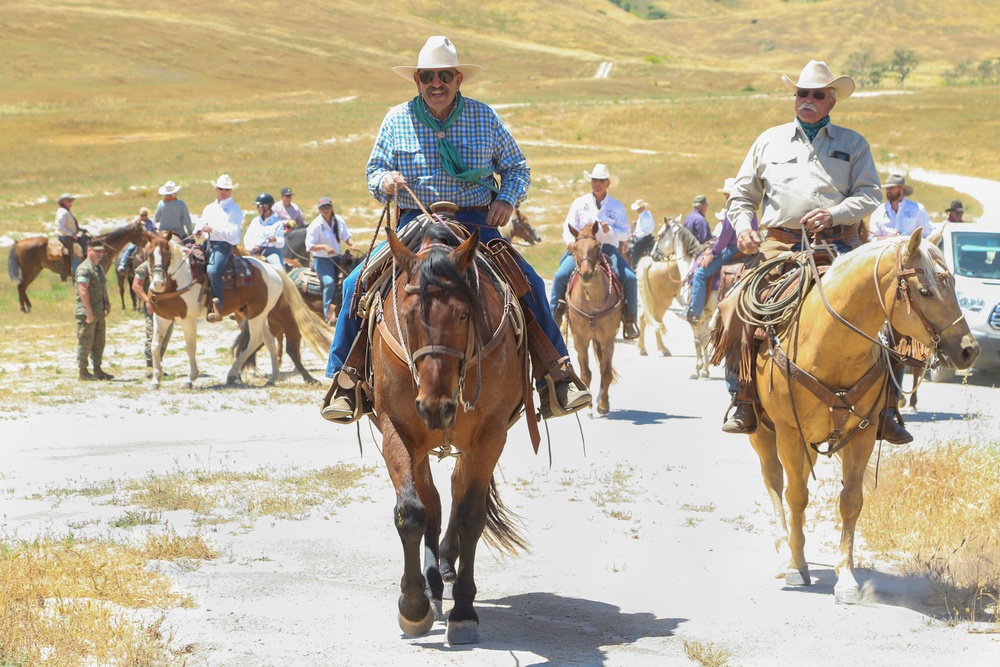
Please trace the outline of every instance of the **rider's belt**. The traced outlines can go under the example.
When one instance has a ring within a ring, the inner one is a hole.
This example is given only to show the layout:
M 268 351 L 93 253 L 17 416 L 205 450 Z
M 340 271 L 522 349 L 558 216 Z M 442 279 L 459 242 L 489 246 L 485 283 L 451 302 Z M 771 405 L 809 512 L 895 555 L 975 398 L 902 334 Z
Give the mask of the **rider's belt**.
M 859 232 L 857 223 L 849 225 L 835 226 L 822 230 L 816 235 L 809 235 L 827 241 L 843 241 L 858 236 Z M 802 239 L 802 229 L 796 229 L 781 227 L 773 227 L 767 229 L 767 236 L 781 243 L 794 244 L 800 243 Z
M 471 206 L 467 207 L 458 207 L 457 212 L 488 212 L 490 208 L 489 206 Z M 405 213 L 409 211 L 414 211 L 418 214 L 422 213 L 422 211 L 414 209 L 402 209 L 401 212 Z

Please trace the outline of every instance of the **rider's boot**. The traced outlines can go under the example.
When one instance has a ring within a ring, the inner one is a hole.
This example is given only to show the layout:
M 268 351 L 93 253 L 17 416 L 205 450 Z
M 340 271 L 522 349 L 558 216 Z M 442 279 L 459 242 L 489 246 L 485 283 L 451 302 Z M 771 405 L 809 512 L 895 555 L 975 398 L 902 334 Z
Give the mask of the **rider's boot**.
M 222 317 L 220 305 L 220 300 L 217 298 L 212 298 L 211 303 L 211 308 L 206 318 L 208 322 L 213 322 L 220 321 Z
M 640 333 L 635 320 L 627 303 L 622 313 L 623 329 L 623 336 L 625 340 L 634 340 L 638 338 Z
M 913 437 L 905 428 L 897 410 L 893 407 L 887 407 L 880 413 L 877 438 L 898 445 L 907 444 L 913 441 Z
M 593 401 L 590 392 L 574 371 L 567 357 L 560 357 L 556 350 L 527 309 L 525 309 L 525 319 L 529 353 L 535 378 L 544 381 L 544 385 L 538 390 L 541 416 L 546 419 L 570 414 L 590 405 Z
M 737 434 L 753 434 L 758 429 L 758 421 L 754 403 L 754 386 L 740 383 L 737 392 L 727 413 L 725 421 L 722 428 L 723 432 Z
M 363 326 L 354 342 L 343 367 L 335 376 L 322 404 L 321 413 L 324 419 L 335 423 L 348 424 L 356 422 L 365 415 L 373 412 L 373 407 L 369 392 L 366 389 L 361 372 L 368 350 L 367 329 Z

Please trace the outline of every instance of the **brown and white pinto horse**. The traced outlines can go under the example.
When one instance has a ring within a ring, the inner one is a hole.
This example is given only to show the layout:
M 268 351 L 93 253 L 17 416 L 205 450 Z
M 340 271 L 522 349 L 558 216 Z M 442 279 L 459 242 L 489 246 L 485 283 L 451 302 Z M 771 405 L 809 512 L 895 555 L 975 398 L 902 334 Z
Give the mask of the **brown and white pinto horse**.
M 479 642 L 479 617 L 473 606 L 477 590 L 474 578 L 476 552 L 480 537 L 508 553 L 525 547 L 497 493 L 493 473 L 506 441 L 508 426 L 520 408 L 527 379 L 526 352 L 518 335 L 520 310 L 509 288 L 493 280 L 477 258 L 478 231 L 460 245 L 449 227 L 434 224 L 424 234 L 422 247 L 414 254 L 389 230 L 389 243 L 398 273 L 384 304 L 376 304 L 371 342 L 375 421 L 383 437 L 383 455 L 397 496 L 393 520 L 403 546 L 403 573 L 398 608 L 398 625 L 407 636 L 422 636 L 428 633 L 441 609 L 444 583 L 451 582 L 454 605 L 448 616 L 446 636 L 450 645 Z M 451 478 L 451 516 L 439 546 L 443 506 L 431 475 L 430 454 L 447 454 L 454 447 L 458 452 Z M 421 539 L 425 564 L 421 570 Z
M 22 313 L 30 313 L 31 303 L 27 295 L 27 288 L 45 268 L 59 274 L 63 271 L 64 259 L 49 259 L 47 247 L 52 239 L 45 237 L 32 237 L 19 240 L 11 247 L 8 260 L 8 271 L 10 279 L 17 285 L 20 309 Z M 145 232 L 143 223 L 137 221 L 92 238 L 101 241 L 107 248 L 100 263 L 106 274 L 117 255 L 129 242 L 141 247 L 148 241 L 149 235 Z M 80 247 L 74 244 L 74 250 L 78 251 Z
M 614 272 L 602 251 L 602 245 L 596 238 L 600 224 L 596 222 L 580 231 L 570 228 L 575 240 L 568 248 L 576 264 L 576 270 L 569 283 L 566 297 L 568 325 L 572 334 L 573 345 L 577 353 L 581 379 L 586 386 L 590 386 L 592 375 L 589 365 L 589 350 L 592 343 L 597 360 L 600 376 L 600 389 L 597 399 L 597 410 L 599 414 L 606 414 L 610 411 L 609 388 L 615 377 L 613 365 L 614 346 L 621 319 L 623 304 L 621 290 Z
M 761 472 L 774 509 L 775 543 L 783 559 L 777 576 L 785 578 L 786 585 L 810 585 L 811 581 L 804 550 L 805 509 L 809 500 L 808 480 L 819 453 L 837 452 L 842 461 L 842 490 L 840 495 L 841 535 L 834 591 L 837 603 L 854 604 L 862 599 L 854 573 L 854 546 L 856 525 L 863 506 L 863 483 L 876 438 L 878 416 L 885 403 L 889 380 L 888 351 L 877 338 L 887 323 L 896 331 L 932 349 L 945 364 L 962 370 L 973 366 L 980 349 L 964 318 L 955 293 L 954 282 L 937 247 L 923 239 L 919 228 L 910 237 L 867 244 L 838 258 L 802 301 L 798 316 L 758 351 L 755 368 L 761 404 L 767 417 L 750 440 L 761 461 Z
M 153 368 L 152 388 L 159 388 L 162 376 L 162 343 L 169 321 L 179 321 L 184 332 L 190 368 L 187 387 L 191 387 L 199 374 L 196 360 L 197 321 L 207 315 L 207 299 L 205 282 L 192 279 L 187 249 L 178 244 L 169 242 L 165 235 L 158 235 L 148 244 L 147 253 L 151 271 L 150 294 L 155 316 L 152 346 Z M 245 261 L 251 266 L 251 285 L 225 289 L 223 316 L 239 311 L 246 317 L 249 336 L 248 345 L 236 359 L 227 374 L 227 383 L 232 384 L 240 380 L 240 372 L 247 358 L 264 342 L 271 354 L 272 372 L 267 384 L 273 384 L 277 377 L 278 369 L 275 340 L 267 326 L 267 317 L 280 298 L 284 294 L 301 329 L 307 335 L 311 329 L 308 312 L 295 286 L 284 272 L 254 258 L 244 257 Z
M 507 240 L 512 242 L 516 239 L 520 239 L 526 242 L 530 246 L 534 245 L 542 241 L 542 240 L 528 220 L 527 216 L 522 213 L 519 208 L 515 208 L 514 212 L 509 221 L 504 225 L 498 228 L 498 232 Z

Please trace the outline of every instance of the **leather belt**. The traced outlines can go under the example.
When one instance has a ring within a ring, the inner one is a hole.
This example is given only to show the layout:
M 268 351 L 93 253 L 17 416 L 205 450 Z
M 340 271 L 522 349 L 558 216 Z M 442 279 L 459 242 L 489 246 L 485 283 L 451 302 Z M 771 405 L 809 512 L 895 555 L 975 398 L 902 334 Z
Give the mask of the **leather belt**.
M 823 240 L 828 241 L 838 241 L 850 238 L 858 235 L 858 223 L 854 224 L 830 227 L 819 232 L 818 237 Z M 767 229 L 767 235 L 782 243 L 786 243 L 793 244 L 801 242 L 803 230 L 781 227 L 773 227 Z
M 488 206 L 470 206 L 466 207 L 458 207 L 457 212 L 488 212 L 491 208 Z M 401 209 L 401 212 L 414 211 L 418 214 L 423 213 L 418 209 Z

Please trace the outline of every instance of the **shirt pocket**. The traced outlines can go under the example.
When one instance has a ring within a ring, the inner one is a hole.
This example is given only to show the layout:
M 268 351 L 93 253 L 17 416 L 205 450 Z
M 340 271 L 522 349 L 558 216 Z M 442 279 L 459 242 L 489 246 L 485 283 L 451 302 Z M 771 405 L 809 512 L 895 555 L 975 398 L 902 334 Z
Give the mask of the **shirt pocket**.
M 780 151 L 776 151 L 767 156 L 767 164 L 766 179 L 772 183 L 785 184 L 791 182 L 801 175 L 801 166 L 797 155 L 787 153 Z
M 471 169 L 492 168 L 492 151 L 489 141 L 483 138 L 466 134 L 454 138 L 453 142 L 467 169 Z
M 429 177 L 425 148 L 416 136 L 405 136 L 396 138 L 394 149 L 396 163 L 395 168 L 411 180 Z

